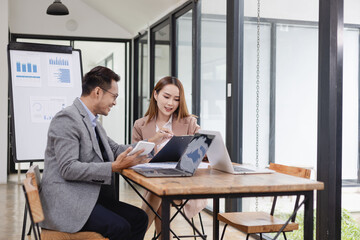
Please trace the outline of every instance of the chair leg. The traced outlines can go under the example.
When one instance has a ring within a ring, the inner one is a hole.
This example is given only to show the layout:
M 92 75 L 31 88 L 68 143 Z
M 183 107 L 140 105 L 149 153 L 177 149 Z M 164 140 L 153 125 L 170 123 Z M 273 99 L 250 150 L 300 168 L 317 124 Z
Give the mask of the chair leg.
M 196 240 L 196 234 L 194 226 L 194 220 L 195 219 L 191 218 L 191 221 L 193 225 L 193 231 L 194 239 Z
M 31 234 L 33 226 L 32 222 L 31 221 L 29 228 L 27 235 L 27 236 L 31 236 Z
M 223 239 L 225 232 L 226 228 L 228 225 L 229 224 L 225 224 L 221 237 L 221 240 L 223 240 Z
M 203 235 L 205 235 L 205 232 L 203 223 L 201 215 L 201 212 L 198 213 L 199 218 L 202 231 Z
M 154 230 L 154 235 L 152 239 L 152 240 L 156 240 L 157 239 L 156 236 L 156 230 Z
M 22 235 L 21 240 L 25 240 L 26 225 L 27 219 L 27 207 L 25 204 L 24 217 L 23 222 Z
M 36 231 L 36 227 L 35 224 L 32 224 L 33 232 L 34 232 L 35 240 L 41 240 L 40 237 L 42 236 L 38 236 Z
M 287 238 L 285 232 L 283 232 L 284 239 L 287 240 Z
M 36 223 L 36 227 L 37 233 L 35 234 L 37 234 L 39 239 L 41 240 L 41 233 L 39 225 L 39 223 Z M 34 231 L 34 233 L 35 233 L 35 232 Z

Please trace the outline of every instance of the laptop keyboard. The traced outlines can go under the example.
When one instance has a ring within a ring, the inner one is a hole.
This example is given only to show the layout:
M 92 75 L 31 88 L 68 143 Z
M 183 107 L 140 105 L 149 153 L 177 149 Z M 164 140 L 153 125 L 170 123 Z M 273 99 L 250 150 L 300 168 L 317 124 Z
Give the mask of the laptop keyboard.
M 249 169 L 238 166 L 233 166 L 235 172 L 254 172 L 254 170 Z
M 148 169 L 151 171 L 155 173 L 168 174 L 178 174 L 181 172 L 176 169 L 172 168 L 168 168 L 166 169 Z

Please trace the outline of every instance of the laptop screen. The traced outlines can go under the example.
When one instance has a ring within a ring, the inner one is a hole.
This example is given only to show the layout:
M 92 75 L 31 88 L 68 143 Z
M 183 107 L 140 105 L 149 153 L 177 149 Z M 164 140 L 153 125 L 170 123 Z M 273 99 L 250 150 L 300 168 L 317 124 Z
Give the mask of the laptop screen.
M 214 135 L 206 134 L 202 134 L 196 133 L 191 141 L 188 145 L 188 146 L 186 150 L 181 157 L 181 158 L 176 167 L 177 169 L 185 171 L 190 173 L 194 173 L 198 167 L 205 155 L 211 143 L 215 136 Z

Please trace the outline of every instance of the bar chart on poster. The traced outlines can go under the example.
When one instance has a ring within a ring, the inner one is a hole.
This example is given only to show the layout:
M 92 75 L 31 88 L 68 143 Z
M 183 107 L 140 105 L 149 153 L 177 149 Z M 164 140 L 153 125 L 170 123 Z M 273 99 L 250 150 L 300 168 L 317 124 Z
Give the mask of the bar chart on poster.
M 37 44 L 15 43 L 10 43 L 8 47 L 8 57 L 10 74 L 9 79 L 9 90 L 11 114 L 11 138 L 13 158 L 15 162 L 43 161 L 44 157 L 44 153 L 46 145 L 48 127 L 55 114 L 67 106 L 72 104 L 73 100 L 81 95 L 81 81 L 82 77 L 81 58 L 81 54 L 79 50 L 74 50 L 69 46 L 61 46 Z

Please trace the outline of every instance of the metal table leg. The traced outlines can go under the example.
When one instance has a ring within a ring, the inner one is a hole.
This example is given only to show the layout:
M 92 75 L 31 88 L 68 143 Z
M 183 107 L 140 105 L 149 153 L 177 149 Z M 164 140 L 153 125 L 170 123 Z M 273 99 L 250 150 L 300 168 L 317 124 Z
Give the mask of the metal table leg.
M 304 239 L 313 239 L 313 227 L 314 229 L 313 222 L 313 204 L 314 206 L 313 199 L 313 191 L 310 191 L 305 194 L 306 199 L 305 203 L 304 216 Z
M 169 235 L 170 229 L 170 202 L 168 199 L 164 198 L 162 198 L 162 202 L 161 205 L 162 209 L 161 216 L 161 225 L 162 239 L 165 240 L 170 240 L 170 233 Z
M 217 218 L 217 216 L 219 212 L 219 198 L 215 198 L 214 196 L 213 201 L 213 240 L 218 240 L 219 238 L 219 222 Z

